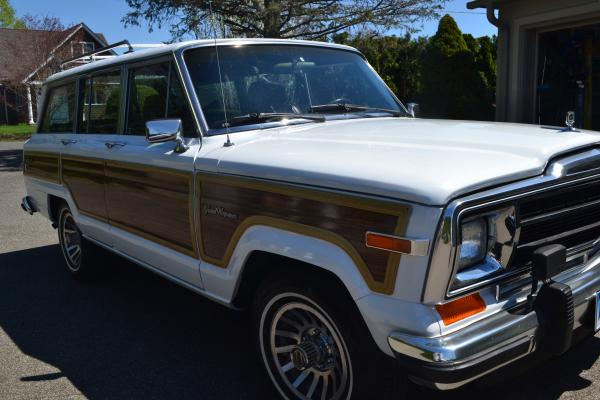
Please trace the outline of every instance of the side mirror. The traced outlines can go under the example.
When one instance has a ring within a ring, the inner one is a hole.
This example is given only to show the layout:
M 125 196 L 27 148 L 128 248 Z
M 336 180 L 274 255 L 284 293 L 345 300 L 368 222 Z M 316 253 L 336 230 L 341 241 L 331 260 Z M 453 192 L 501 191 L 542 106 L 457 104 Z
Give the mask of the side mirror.
M 181 131 L 181 126 L 182 124 L 180 119 L 163 119 L 161 120 L 151 120 L 146 122 L 146 140 L 150 143 L 162 143 L 172 141 L 176 142 L 175 152 L 180 153 L 185 152 L 188 148 L 184 141 Z
M 417 103 L 412 102 L 407 104 L 409 114 L 414 118 L 415 118 L 418 116 L 419 112 L 419 108 L 420 108 L 418 103 Z

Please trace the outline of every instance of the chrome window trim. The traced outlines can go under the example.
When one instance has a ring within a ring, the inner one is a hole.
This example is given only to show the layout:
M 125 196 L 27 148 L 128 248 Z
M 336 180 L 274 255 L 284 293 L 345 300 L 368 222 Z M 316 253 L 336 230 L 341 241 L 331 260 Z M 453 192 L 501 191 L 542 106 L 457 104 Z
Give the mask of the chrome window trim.
M 184 47 L 173 51 L 175 66 L 182 83 L 183 89 L 197 125 L 198 130 L 200 137 L 200 142 L 202 142 L 202 137 L 208 136 L 208 126 L 196 95 L 191 78 L 183 57 L 185 51 L 190 48 L 205 47 L 201 45 L 195 45 L 197 46 Z
M 448 299 L 456 297 L 517 275 L 517 270 L 487 280 L 451 293 L 450 286 L 456 273 L 457 268 L 458 246 L 457 242 L 459 222 L 465 213 L 506 203 L 512 202 L 525 197 L 558 189 L 568 186 L 600 179 L 599 168 L 592 168 L 587 171 L 580 171 L 569 173 L 573 166 L 584 162 L 597 154 L 597 148 L 578 149 L 578 154 L 565 155 L 550 162 L 544 174 L 453 200 L 444 210 L 433 243 L 433 249 L 421 298 L 422 302 L 428 304 L 437 304 Z M 522 269 L 518 270 L 523 273 Z

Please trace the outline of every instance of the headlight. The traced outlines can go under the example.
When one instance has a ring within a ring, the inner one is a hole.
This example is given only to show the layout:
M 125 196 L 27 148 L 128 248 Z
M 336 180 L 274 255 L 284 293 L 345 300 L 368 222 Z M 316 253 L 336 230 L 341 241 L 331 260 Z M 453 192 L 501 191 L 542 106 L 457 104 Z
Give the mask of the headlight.
M 517 226 L 515 207 L 511 206 L 501 209 L 476 215 L 469 215 L 462 222 L 460 228 L 460 250 L 456 262 L 456 272 L 448 294 L 457 294 L 471 289 L 503 274 L 508 266 L 519 235 L 519 230 Z
M 480 262 L 484 259 L 487 248 L 487 221 L 483 218 L 478 218 L 463 224 L 461 230 L 461 240 L 458 270 L 463 270 L 468 267 Z

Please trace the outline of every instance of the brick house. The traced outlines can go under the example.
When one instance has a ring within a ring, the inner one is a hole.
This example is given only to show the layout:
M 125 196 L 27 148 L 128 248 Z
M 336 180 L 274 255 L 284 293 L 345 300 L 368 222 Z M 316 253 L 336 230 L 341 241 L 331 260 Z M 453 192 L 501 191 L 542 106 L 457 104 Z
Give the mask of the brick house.
M 50 75 L 60 70 L 61 61 L 108 45 L 102 34 L 94 32 L 82 22 L 67 29 L 55 31 L 20 29 L 10 29 L 0 28 L 0 124 L 6 123 L 11 124 L 23 122 L 34 124 L 37 117 L 37 99 L 42 82 Z M 64 68 L 71 68 L 89 60 L 81 60 L 69 64 Z M 115 55 L 110 51 L 103 55 Z

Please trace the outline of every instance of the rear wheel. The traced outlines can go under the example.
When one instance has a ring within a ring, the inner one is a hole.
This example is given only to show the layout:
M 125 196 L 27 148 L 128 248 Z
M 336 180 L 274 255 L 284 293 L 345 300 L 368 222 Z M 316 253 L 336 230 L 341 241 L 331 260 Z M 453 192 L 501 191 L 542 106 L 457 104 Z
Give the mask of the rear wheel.
M 59 208 L 58 229 L 59 242 L 68 272 L 74 277 L 84 279 L 93 278 L 98 275 L 99 267 L 99 248 L 84 238 L 68 206 L 64 204 Z
M 392 360 L 382 354 L 374 343 L 353 302 L 337 285 L 328 284 L 319 279 L 308 281 L 298 278 L 289 277 L 267 283 L 259 292 L 254 309 L 254 325 L 263 362 L 272 381 L 279 392 L 285 399 L 294 400 L 306 399 L 333 400 L 402 398 L 403 380 L 397 369 L 389 368 Z

